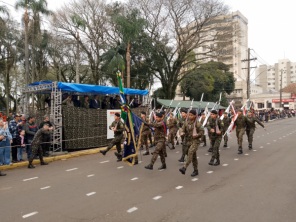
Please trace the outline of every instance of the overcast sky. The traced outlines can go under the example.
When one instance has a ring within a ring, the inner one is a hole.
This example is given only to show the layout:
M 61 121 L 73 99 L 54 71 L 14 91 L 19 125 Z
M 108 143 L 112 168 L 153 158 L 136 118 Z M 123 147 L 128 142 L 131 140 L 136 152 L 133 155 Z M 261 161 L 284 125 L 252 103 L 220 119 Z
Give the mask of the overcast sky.
M 221 0 L 230 7 L 231 11 L 239 10 L 248 20 L 249 38 L 249 47 L 253 56 L 258 58 L 254 65 L 259 65 L 264 64 L 271 65 L 275 63 L 280 59 L 286 58 L 293 62 L 296 62 L 296 32 L 295 28 L 296 16 L 296 3 L 292 0 L 283 0 L 279 1 L 271 0 Z M 54 10 L 60 7 L 71 0 L 47 0 L 49 9 Z M 0 5 L 6 3 L 11 11 L 15 11 L 10 5 L 14 6 L 16 0 L 0 0 Z M 21 11 L 16 14 L 21 14 Z

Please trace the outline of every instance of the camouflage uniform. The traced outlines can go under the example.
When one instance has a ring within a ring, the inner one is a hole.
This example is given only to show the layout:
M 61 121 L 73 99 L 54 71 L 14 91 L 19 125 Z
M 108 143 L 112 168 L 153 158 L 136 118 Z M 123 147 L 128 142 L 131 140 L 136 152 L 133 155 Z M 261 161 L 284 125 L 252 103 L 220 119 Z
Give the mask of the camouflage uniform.
M 146 124 L 154 128 L 154 140 L 156 144 L 155 151 L 154 149 L 153 155 L 151 161 L 151 165 L 153 166 L 159 154 L 163 167 L 166 163 L 165 162 L 165 154 L 164 150 L 165 148 L 166 134 L 166 130 L 165 123 L 162 121 L 159 122 Z
M 168 142 L 172 144 L 172 145 L 174 149 L 174 139 L 176 136 L 178 129 L 177 123 L 178 125 L 176 118 L 171 118 L 168 120 L 168 124 L 167 124 L 169 131 L 168 138 Z
M 220 156 L 219 151 L 219 147 L 222 140 L 223 126 L 223 122 L 217 117 L 216 119 L 210 118 L 208 119 L 207 126 L 208 131 L 211 144 L 212 149 L 213 147 L 212 154 L 212 158 L 213 162 L 216 158 L 218 160 Z M 217 134 L 217 131 L 220 131 L 220 134 Z M 211 132 L 212 129 L 214 129 L 214 132 Z
M 238 116 L 234 123 L 234 124 L 236 127 L 236 132 L 237 140 L 239 147 L 239 153 L 242 153 L 242 149 L 243 135 L 244 135 L 247 122 L 247 120 L 245 116 L 241 115 L 239 116 Z
M 34 137 L 31 144 L 32 151 L 32 155 L 30 155 L 29 162 L 29 164 L 33 164 L 32 163 L 37 154 L 39 155 L 40 162 L 44 164 L 43 155 L 41 144 L 43 141 L 43 137 L 45 134 L 49 134 L 53 131 L 45 130 L 42 128 L 38 130 L 34 136 Z
M 123 137 L 123 133 L 125 129 L 124 127 L 124 123 L 123 122 L 119 120 L 117 123 L 117 121 L 113 121 L 109 128 L 110 130 L 113 127 L 117 128 L 116 129 L 116 131 L 114 131 L 114 137 L 110 143 L 105 151 L 105 153 L 109 151 L 115 144 L 116 146 L 117 152 L 120 156 L 122 151 L 121 148 L 121 144 Z
M 196 171 L 198 170 L 198 162 L 196 154 L 198 147 L 200 143 L 200 138 L 203 136 L 204 132 L 204 128 L 200 122 L 196 121 L 192 121 L 188 120 L 189 121 L 185 122 L 182 128 L 183 132 L 184 131 L 186 138 L 186 146 L 189 147 L 188 152 L 188 157 L 184 167 L 187 168 L 192 161 L 194 171 Z M 193 137 L 194 129 L 194 124 L 196 130 L 197 136 Z
M 225 133 L 224 140 L 224 147 L 227 147 L 228 137 L 228 136 L 229 135 L 225 134 L 228 129 L 229 126 L 231 122 L 231 119 L 228 117 L 224 117 L 222 121 L 223 123 L 223 136 Z
M 264 128 L 264 125 L 256 118 L 258 117 L 248 117 L 247 115 L 246 120 L 247 118 L 246 127 L 246 133 L 248 138 L 249 148 L 250 149 L 252 149 L 253 135 L 255 131 L 256 125 L 255 127 L 255 122 L 256 122 L 261 126 Z
M 179 133 L 181 134 L 182 146 L 182 155 L 180 159 L 179 158 L 179 162 L 184 162 L 184 159 L 187 154 L 188 154 L 188 150 L 186 134 L 184 134 L 183 127 L 186 122 L 186 118 L 181 118 L 179 121 Z
M 141 131 L 141 144 L 144 145 L 145 145 L 146 150 L 149 154 L 148 140 L 150 134 L 151 136 L 151 131 L 149 127 L 150 126 L 145 125 L 144 123 Z M 149 123 L 149 119 L 146 119 L 146 122 Z
M 203 135 L 201 138 L 201 142 L 205 143 L 204 144 L 203 146 L 206 146 L 206 135 Z M 203 119 L 202 117 L 200 122 L 203 126 L 203 124 L 205 120 L 205 116 Z

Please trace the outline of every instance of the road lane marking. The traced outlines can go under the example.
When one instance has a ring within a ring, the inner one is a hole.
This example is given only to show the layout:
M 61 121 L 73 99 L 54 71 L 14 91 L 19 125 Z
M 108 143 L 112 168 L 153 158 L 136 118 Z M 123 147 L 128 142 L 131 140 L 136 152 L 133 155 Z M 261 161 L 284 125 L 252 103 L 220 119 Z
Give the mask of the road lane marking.
M 208 153 L 204 154 L 208 156 L 209 154 Z
M 265 147 L 261 146 L 258 148 L 262 148 L 261 149 Z
M 233 160 L 237 161 L 240 159 L 236 158 Z
M 22 181 L 28 181 L 36 179 L 38 179 L 38 177 L 33 177 L 31 178 L 25 179 Z
M 108 161 L 110 160 L 108 160 L 100 162 L 101 164 L 106 163 L 110 162 Z
M 50 187 L 51 186 L 48 186 L 40 188 L 42 190 L 49 189 Z
M 255 152 L 258 150 L 253 150 Z
M 79 169 L 77 168 L 74 168 L 66 170 L 68 172 L 73 171 Z
M 270 143 L 267 143 L 267 145 L 270 145 Z
M 85 195 L 87 196 L 91 196 L 95 194 L 96 194 L 96 192 L 92 192 Z
M 158 200 L 162 198 L 162 196 L 157 196 L 152 199 L 157 200 Z
M 182 189 L 184 187 L 182 186 L 178 186 L 174 189 Z
M 117 169 L 121 169 L 125 167 L 124 166 L 121 166 L 117 167 Z
M 129 213 L 131 213 L 135 211 L 139 209 L 137 207 L 133 207 L 129 209 L 126 211 Z
M 139 164 L 143 162 L 144 161 L 140 161 L 138 162 Z
M 37 210 L 36 212 L 33 212 L 22 216 L 23 218 L 27 218 L 34 215 L 38 214 Z
M 92 177 L 96 174 L 89 174 L 91 175 L 87 175 L 87 177 Z
M 273 140 L 275 142 L 278 140 Z
M 245 155 L 247 156 L 250 155 L 246 153 Z
M 221 166 L 228 166 L 228 164 L 224 164 Z
M 213 171 L 209 171 L 206 173 L 211 174 L 213 173 Z
M 178 154 L 180 152 L 178 151 L 175 153 Z
M 198 180 L 198 178 L 193 178 L 192 180 L 193 182 Z
M 137 180 L 139 179 L 136 177 L 131 179 L 132 181 Z

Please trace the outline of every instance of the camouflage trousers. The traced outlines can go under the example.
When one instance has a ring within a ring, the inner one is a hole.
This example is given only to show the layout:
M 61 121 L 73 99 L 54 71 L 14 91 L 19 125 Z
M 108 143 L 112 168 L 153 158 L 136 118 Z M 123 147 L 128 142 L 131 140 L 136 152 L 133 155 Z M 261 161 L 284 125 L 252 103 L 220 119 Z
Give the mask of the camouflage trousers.
M 220 137 L 214 137 L 212 138 L 211 139 L 211 147 L 213 148 L 212 155 L 213 158 L 218 159 L 220 157 L 219 150 L 220 144 L 222 140 L 222 138 Z
M 189 148 L 188 151 L 188 155 L 187 160 L 184 167 L 186 168 L 190 165 L 191 161 L 194 169 L 195 170 L 199 169 L 198 168 L 198 162 L 196 153 L 198 149 L 199 143 L 192 143 Z
M 40 161 L 41 162 L 43 162 L 43 153 L 41 145 L 37 145 L 35 146 L 33 145 L 31 146 L 32 150 L 32 154 L 30 155 L 29 162 L 32 163 L 34 159 L 38 154 Z
M 203 142 L 206 146 L 206 136 L 204 134 L 201 138 L 201 142 Z
M 248 128 L 250 129 L 246 129 L 246 133 L 248 138 L 248 143 L 251 144 L 252 144 L 253 140 L 253 136 L 255 131 L 255 128 Z
M 116 146 L 117 152 L 119 154 L 121 154 L 122 151 L 121 147 L 121 143 L 123 136 L 116 136 L 110 143 L 107 148 L 106 151 L 107 152 L 111 149 L 112 149 L 113 146 Z
M 236 129 L 237 142 L 238 142 L 239 147 L 242 147 L 243 138 L 244 132 L 245 134 L 245 129 L 243 128 L 239 129 Z
M 151 159 L 151 163 L 153 166 L 156 161 L 158 157 L 159 154 L 162 165 L 163 164 L 165 164 L 165 141 L 160 141 L 156 143 L 156 146 Z
M 141 145 L 145 145 L 146 151 L 149 151 L 148 143 L 149 135 L 151 133 L 143 133 L 141 136 Z
M 228 141 L 228 137 L 227 132 L 224 137 L 224 144 L 226 145 Z
M 169 131 L 168 138 L 168 142 L 174 145 L 174 140 L 176 136 L 177 132 L 177 129 L 170 129 Z
M 184 156 L 184 157 L 188 154 L 188 150 L 189 148 L 187 144 L 186 139 L 184 139 L 182 145 L 182 156 Z

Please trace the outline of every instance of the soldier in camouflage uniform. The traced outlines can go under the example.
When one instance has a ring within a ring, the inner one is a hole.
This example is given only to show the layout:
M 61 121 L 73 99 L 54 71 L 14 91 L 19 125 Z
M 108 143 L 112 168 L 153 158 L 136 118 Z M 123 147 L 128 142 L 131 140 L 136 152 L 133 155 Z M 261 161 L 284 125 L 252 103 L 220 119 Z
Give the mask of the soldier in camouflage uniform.
M 197 175 L 198 175 L 198 162 L 196 154 L 198 147 L 200 143 L 200 139 L 204 133 L 204 128 L 201 123 L 197 120 L 196 111 L 191 109 L 188 115 L 189 119 L 188 121 L 184 123 L 183 128 L 182 128 L 186 136 L 186 144 L 189 148 L 188 153 L 188 157 L 186 162 L 183 167 L 178 170 L 183 174 L 185 174 L 187 168 L 192 161 L 194 172 L 190 175 L 193 177 Z
M 224 133 L 228 130 L 228 128 L 231 122 L 231 118 L 228 117 L 228 113 L 226 112 L 223 113 L 224 117 L 222 121 L 223 121 L 223 127 L 224 143 L 224 147 L 227 147 L 228 137 L 228 135 Z
M 170 117 L 168 121 L 167 122 L 167 126 L 169 130 L 168 139 L 168 143 L 171 143 L 172 145 L 173 146 L 168 148 L 172 149 L 175 149 L 175 144 L 174 139 L 176 136 L 178 129 L 177 123 L 178 125 L 178 123 L 172 112 L 170 113 Z
M 114 117 L 115 119 L 109 127 L 110 130 L 114 131 L 114 137 L 106 149 L 106 150 L 99 152 L 102 153 L 104 156 L 115 144 L 116 146 L 117 152 L 115 152 L 115 156 L 116 155 L 118 160 L 116 161 L 121 161 L 122 159 L 122 153 L 121 144 L 123 137 L 123 133 L 125 129 L 124 127 L 124 123 L 121 121 L 120 114 L 116 112 Z
M 216 110 L 212 110 L 211 112 L 211 116 L 208 121 L 207 124 L 207 128 L 208 130 L 211 143 L 211 147 L 213 148 L 212 155 L 212 157 L 209 163 L 209 165 L 213 165 L 215 166 L 220 165 L 220 160 L 219 147 L 222 140 L 223 122 L 218 118 L 218 114 Z M 217 161 L 214 163 L 215 159 Z
M 181 109 L 181 119 L 180 119 L 178 124 L 179 128 L 179 135 L 181 136 L 182 144 L 182 155 L 180 159 L 177 161 L 182 162 L 184 162 L 184 159 L 188 152 L 188 146 L 186 144 L 186 135 L 184 133 L 182 128 L 184 124 L 186 121 L 187 117 L 187 113 L 186 109 Z
M 42 165 L 48 165 L 48 163 L 44 162 L 43 158 L 43 154 L 41 144 L 43 142 L 43 138 L 45 134 L 49 134 L 52 133 L 52 127 L 49 127 L 48 123 L 44 124 L 42 128 L 37 131 L 33 138 L 31 145 L 32 151 L 32 155 L 30 155 L 28 168 L 35 168 L 35 167 L 32 163 L 37 154 L 39 155 L 40 163 Z
M 261 126 L 264 128 L 264 124 L 261 123 L 258 119 L 252 112 L 251 110 L 249 111 L 248 112 L 247 117 L 246 132 L 248 139 L 249 146 L 249 150 L 251 150 L 252 149 L 253 135 L 255 131 L 256 126 L 255 125 L 256 122 Z
M 156 116 L 156 122 L 154 123 L 147 123 L 145 122 L 146 125 L 154 128 L 155 129 L 154 138 L 156 145 L 153 155 L 151 159 L 151 163 L 144 167 L 147 169 L 153 170 L 153 166 L 159 155 L 161 160 L 162 166 L 158 168 L 159 170 L 166 169 L 165 156 L 165 150 L 166 132 L 166 128 L 165 124 L 163 120 L 163 114 L 159 113 L 157 113 Z
M 148 140 L 150 134 L 151 136 L 151 131 L 149 127 L 150 126 L 148 126 L 144 124 L 141 131 L 141 145 L 145 145 L 146 152 L 142 155 L 147 155 L 151 154 L 149 153 Z M 149 123 L 149 119 L 146 118 L 146 112 L 142 111 L 141 114 L 141 119 L 146 122 Z
M 204 123 L 206 116 L 204 112 L 201 114 L 201 118 L 200 122 L 203 126 L 203 124 Z M 207 144 L 206 141 L 206 135 L 203 135 L 201 138 L 201 142 L 205 143 L 203 144 L 204 148 Z
M 242 154 L 243 152 L 242 144 L 243 142 L 243 136 L 245 132 L 247 121 L 246 117 L 243 115 L 243 111 L 241 109 L 239 110 L 238 111 L 238 116 L 234 123 L 234 124 L 236 127 L 236 131 L 237 141 L 239 146 L 238 150 L 238 154 Z

